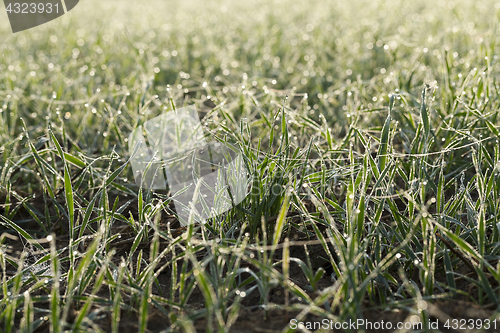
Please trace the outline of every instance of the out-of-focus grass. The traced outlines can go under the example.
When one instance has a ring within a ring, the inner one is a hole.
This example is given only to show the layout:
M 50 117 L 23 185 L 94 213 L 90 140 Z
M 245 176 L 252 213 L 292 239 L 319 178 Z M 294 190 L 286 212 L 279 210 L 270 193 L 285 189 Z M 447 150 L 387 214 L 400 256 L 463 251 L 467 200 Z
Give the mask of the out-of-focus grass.
M 426 304 L 438 298 L 464 299 L 494 309 L 499 307 L 499 176 L 498 23 L 500 5 L 492 1 L 398 1 L 306 2 L 280 1 L 210 2 L 196 1 L 84 1 L 59 20 L 13 35 L 2 12 L 0 50 L 0 200 L 2 296 L 0 303 L 0 319 L 4 332 L 42 330 L 122 331 L 127 325 L 136 330 L 194 330 L 196 319 L 204 319 L 209 331 L 229 331 L 244 307 L 290 310 L 301 321 L 311 315 L 338 321 L 363 317 L 367 308 L 404 309 L 411 319 L 435 316 Z M 165 111 L 191 103 L 198 107 L 206 132 L 222 142 L 230 142 L 240 149 L 253 179 L 249 197 L 231 211 L 206 223 L 181 229 L 176 221 L 168 194 L 138 190 L 128 164 L 127 135 L 140 124 Z M 163 318 L 161 324 L 152 320 L 154 314 Z M 284 297 L 270 297 L 278 290 Z

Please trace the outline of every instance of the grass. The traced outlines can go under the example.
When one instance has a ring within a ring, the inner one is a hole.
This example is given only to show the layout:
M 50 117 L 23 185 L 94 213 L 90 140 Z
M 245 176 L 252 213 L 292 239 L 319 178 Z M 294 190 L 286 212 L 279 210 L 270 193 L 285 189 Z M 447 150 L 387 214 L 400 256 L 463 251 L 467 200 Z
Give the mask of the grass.
M 466 318 L 495 320 L 500 311 L 500 209 L 499 86 L 498 37 L 500 6 L 492 1 L 357 1 L 337 3 L 312 0 L 302 3 L 287 1 L 205 2 L 199 1 L 138 3 L 87 0 L 59 20 L 13 35 L 4 19 L 1 24 L 0 91 L 0 263 L 3 281 L 0 302 L 1 332 L 109 331 L 114 332 L 180 331 L 239 332 L 259 327 L 288 332 L 292 317 L 300 321 L 379 319 L 412 322 L 439 319 L 442 330 L 458 303 L 477 311 Z M 241 204 L 202 225 L 180 226 L 168 192 L 141 190 L 133 181 L 127 138 L 135 128 L 158 115 L 188 105 L 196 105 L 206 133 L 219 142 L 230 143 L 241 152 L 252 180 L 248 196 Z

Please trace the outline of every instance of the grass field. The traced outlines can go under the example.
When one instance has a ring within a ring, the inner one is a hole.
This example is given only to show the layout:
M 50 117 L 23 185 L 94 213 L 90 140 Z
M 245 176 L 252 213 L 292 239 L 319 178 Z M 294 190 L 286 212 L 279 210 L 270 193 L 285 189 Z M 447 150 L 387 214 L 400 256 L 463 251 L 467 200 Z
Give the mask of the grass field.
M 500 4 L 493 1 L 408 1 L 404 0 L 304 1 L 281 0 L 223 1 L 109 1 L 84 0 L 67 15 L 44 25 L 13 35 L 4 11 L 0 17 L 0 263 L 1 276 L 0 332 L 60 332 L 64 331 L 113 332 L 290 332 L 295 329 L 346 332 L 500 332 L 500 134 L 499 63 Z M 141 124 L 161 114 L 188 105 L 196 105 L 206 134 L 220 142 L 233 144 L 243 156 L 251 180 L 249 194 L 243 202 L 206 223 L 183 227 L 177 220 L 169 191 L 147 191 L 136 186 L 129 162 L 128 135 Z M 334 325 L 362 319 L 386 325 L 380 329 L 364 326 L 336 329 Z

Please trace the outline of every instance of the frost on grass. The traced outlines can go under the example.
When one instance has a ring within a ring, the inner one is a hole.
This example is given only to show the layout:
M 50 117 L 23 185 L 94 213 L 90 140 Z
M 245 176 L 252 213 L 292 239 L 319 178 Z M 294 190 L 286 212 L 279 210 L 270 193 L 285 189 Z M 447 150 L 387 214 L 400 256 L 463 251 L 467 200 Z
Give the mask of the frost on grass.
M 23 281 L 25 281 L 31 277 L 31 275 L 38 275 L 42 274 L 47 271 L 50 267 L 49 261 L 45 261 L 41 263 L 36 263 L 40 260 L 47 254 L 43 251 L 36 249 L 30 242 L 24 246 L 24 251 L 26 254 L 24 261 L 24 266 L 28 268 L 25 272 L 22 277 Z

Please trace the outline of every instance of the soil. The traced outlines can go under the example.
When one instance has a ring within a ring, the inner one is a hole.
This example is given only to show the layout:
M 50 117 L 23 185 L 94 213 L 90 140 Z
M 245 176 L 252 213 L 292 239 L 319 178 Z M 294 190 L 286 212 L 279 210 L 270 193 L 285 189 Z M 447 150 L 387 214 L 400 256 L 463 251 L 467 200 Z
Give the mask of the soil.
M 266 311 L 260 306 L 261 302 L 259 294 L 255 291 L 243 299 L 238 317 L 229 330 L 236 333 L 251 332 L 263 333 L 278 332 L 290 327 L 291 321 L 300 314 L 296 311 L 286 311 L 281 309 L 286 302 L 285 292 L 282 287 L 277 287 L 271 290 L 269 297 L 270 309 Z M 457 289 L 467 292 L 464 294 L 458 294 L 452 299 L 441 299 L 426 303 L 426 310 L 430 317 L 431 322 L 439 322 L 439 332 L 476 332 L 468 329 L 464 330 L 447 329 L 444 325 L 447 321 L 450 325 L 455 319 L 468 321 L 470 319 L 484 321 L 494 314 L 495 307 L 491 305 L 480 306 L 471 302 L 468 295 L 477 293 L 477 287 L 465 279 L 456 279 Z M 392 327 L 396 327 L 397 323 L 407 321 L 412 318 L 409 310 L 416 305 L 409 303 L 396 309 L 370 305 L 367 301 L 361 312 L 365 320 L 373 323 L 382 321 L 386 323 L 390 322 Z M 320 244 L 307 245 L 307 252 L 314 270 L 321 268 L 325 269 L 325 274 L 316 287 L 321 290 L 331 286 L 331 268 L 325 258 L 329 258 Z M 175 319 L 173 314 L 164 313 L 153 307 L 149 309 L 147 331 L 152 332 L 158 332 L 169 328 Z M 119 333 L 137 332 L 139 320 L 137 311 L 130 311 L 122 310 L 119 328 Z M 95 325 L 107 332 L 111 331 L 111 326 L 112 315 L 108 307 L 93 307 L 90 312 L 95 314 L 94 321 Z M 290 263 L 290 280 L 307 292 L 310 296 L 314 296 L 314 292 L 307 288 L 308 282 L 299 266 L 294 263 Z M 123 237 L 116 240 L 114 244 L 119 250 L 116 256 L 116 265 L 120 260 L 119 256 L 126 255 L 131 244 L 128 240 L 134 238 L 132 233 L 120 226 Z M 25 246 L 16 236 L 9 236 L 3 244 L 8 245 L 7 254 L 12 257 L 19 257 Z M 167 268 L 158 278 L 161 291 L 153 284 L 153 293 L 167 295 L 170 283 L 170 272 Z M 190 311 L 203 310 L 204 300 L 199 290 L 195 289 L 188 304 Z M 289 255 L 307 262 L 308 258 L 304 246 L 291 246 Z M 315 328 L 325 328 L 325 320 L 308 314 L 301 322 L 317 323 Z M 192 323 L 194 329 L 198 332 L 205 332 L 208 324 L 208 319 L 202 318 Z M 308 240 L 306 232 L 294 231 L 287 236 L 294 241 Z M 463 265 L 458 273 L 474 278 L 475 272 L 470 271 L 467 265 Z M 56 242 L 59 249 L 68 245 L 64 235 L 56 236 Z M 334 328 L 334 323 L 330 323 L 328 328 L 320 330 L 326 332 L 345 332 Z M 366 332 L 394 332 L 394 329 L 366 329 Z M 173 224 L 175 228 L 171 230 L 174 237 L 183 232 L 182 228 Z M 139 246 L 144 250 L 143 259 L 147 260 L 149 244 Z M 500 319 L 496 328 L 492 327 L 482 332 L 500 332 Z M 41 332 L 49 331 L 49 325 L 44 324 L 36 331 Z M 288 304 L 293 304 L 299 302 L 290 295 Z M 445 282 L 446 276 L 436 275 L 436 279 Z M 15 272 L 14 267 L 8 267 L 8 276 Z M 102 297 L 108 298 L 107 291 L 101 290 Z M 280 260 L 281 251 L 277 251 L 275 259 Z M 78 312 L 74 311 L 70 318 L 75 317 Z M 414 281 L 419 281 L 418 276 L 414 276 Z M 160 251 L 167 245 L 162 243 Z M 123 299 L 127 304 L 127 295 Z M 36 305 L 42 309 L 45 305 Z M 48 243 L 43 245 L 48 248 Z M 275 304 L 277 309 L 272 309 Z

